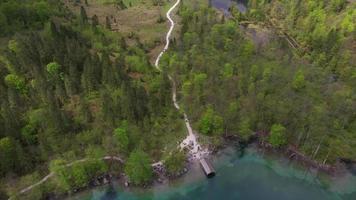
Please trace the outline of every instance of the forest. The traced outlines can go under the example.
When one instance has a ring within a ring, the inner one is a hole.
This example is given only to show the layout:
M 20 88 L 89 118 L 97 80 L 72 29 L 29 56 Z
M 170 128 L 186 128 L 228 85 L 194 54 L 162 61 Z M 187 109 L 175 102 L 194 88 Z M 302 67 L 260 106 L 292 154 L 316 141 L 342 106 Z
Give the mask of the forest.
M 129 38 L 109 30 L 105 23 L 100 25 L 95 16 L 87 16 L 85 8 L 81 6 L 81 12 L 77 14 L 70 11 L 59 1 L 33 0 L 24 2 L 20 0 L 12 1 L 2 0 L 0 4 L 1 44 L 0 63 L 0 102 L 1 106 L 0 125 L 0 151 L 1 199 L 14 194 L 20 190 L 38 180 L 49 172 L 56 172 L 55 180 L 31 193 L 28 199 L 41 199 L 52 193 L 67 191 L 86 186 L 92 178 L 107 171 L 109 164 L 101 160 L 95 160 L 66 168 L 62 167 L 72 161 L 87 158 L 93 159 L 109 155 L 119 155 L 128 160 L 127 173 L 133 176 L 133 182 L 138 183 L 147 182 L 151 176 L 150 163 L 168 155 L 169 151 L 175 149 L 176 141 L 184 137 L 183 123 L 171 104 L 171 86 L 167 76 L 156 71 L 150 63 L 145 47 L 138 38 Z M 142 170 L 143 175 L 137 175 L 137 171 L 129 171 L 135 169 Z M 167 154 L 160 150 L 167 149 Z
M 125 173 L 133 184 L 142 185 L 150 183 L 154 174 L 150 164 L 164 159 L 168 173 L 178 173 L 184 166 L 185 152 L 177 150 L 177 144 L 182 141 L 186 134 L 182 113 L 175 109 L 172 102 L 172 84 L 167 75 L 171 75 L 178 88 L 178 101 L 193 123 L 193 127 L 200 135 L 199 141 L 211 149 L 222 146 L 224 139 L 232 135 L 244 143 L 257 136 L 263 143 L 280 150 L 291 148 L 320 163 L 334 165 L 342 159 L 356 160 L 356 55 L 355 42 L 356 4 L 346 0 L 310 0 L 304 1 L 250 0 L 245 14 L 232 7 L 230 11 L 231 15 L 227 16 L 204 4 L 182 0 L 176 15 L 180 18 L 178 34 L 171 40 L 172 46 L 162 58 L 162 73 L 155 69 L 151 61 L 152 50 L 157 41 L 144 42 L 140 35 L 123 30 L 113 31 L 109 16 L 88 15 L 87 11 L 92 1 L 69 1 L 77 6 L 78 13 L 67 7 L 67 1 L 45 0 L 0 0 L 0 199 L 6 199 L 11 196 L 20 199 L 45 199 L 57 194 L 70 193 L 87 186 L 96 177 L 109 172 L 113 174 Z M 261 44 L 255 41 L 248 33 L 246 22 L 273 30 L 268 37 L 268 42 Z M 49 173 L 55 173 L 54 178 L 23 196 L 16 196 L 20 190 L 40 180 Z M 102 4 L 114 4 L 124 10 L 136 5 L 137 1 L 125 0 L 107 1 Z M 102 160 L 103 156 L 118 156 L 125 161 L 124 165 Z M 151 0 L 148 5 L 165 7 L 170 1 Z M 163 23 L 162 15 L 157 14 L 155 23 Z M 71 165 L 78 160 L 83 162 Z
M 181 6 L 179 13 L 182 18 L 182 28 L 180 40 L 176 45 L 175 50 L 165 57 L 165 63 L 167 70 L 174 74 L 174 78 L 179 85 L 181 98 L 185 109 L 194 122 L 196 131 L 211 138 L 210 145 L 219 145 L 222 136 L 236 135 L 241 139 L 247 141 L 254 136 L 261 136 L 261 139 L 276 148 L 292 148 L 297 149 L 307 156 L 321 163 L 335 163 L 341 158 L 355 160 L 356 156 L 356 109 L 355 92 L 356 86 L 355 28 L 355 5 L 344 1 L 334 1 L 330 4 L 322 0 L 317 1 L 249 1 L 249 12 L 244 14 L 233 8 L 231 10 L 232 16 L 229 20 L 208 8 L 196 10 Z M 282 37 L 271 37 L 269 42 L 262 46 L 245 34 L 246 30 L 235 28 L 247 21 L 252 21 L 256 23 L 275 24 L 301 44 L 294 51 Z

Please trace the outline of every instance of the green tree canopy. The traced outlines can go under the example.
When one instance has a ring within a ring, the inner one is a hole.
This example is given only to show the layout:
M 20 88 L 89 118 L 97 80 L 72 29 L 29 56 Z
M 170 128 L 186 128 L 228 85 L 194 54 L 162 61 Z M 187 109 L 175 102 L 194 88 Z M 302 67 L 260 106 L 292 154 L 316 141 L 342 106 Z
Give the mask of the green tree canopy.
M 304 75 L 302 71 L 300 69 L 296 74 L 292 84 L 294 89 L 297 90 L 299 90 L 305 87 L 306 85 Z
M 47 63 L 46 69 L 49 74 L 54 75 L 58 74 L 61 66 L 56 62 L 52 62 L 48 64 Z
M 103 173 L 107 171 L 107 167 L 102 160 L 89 160 L 71 165 L 72 166 L 66 166 L 66 162 L 63 160 L 53 160 L 50 164 L 50 170 L 56 174 L 55 180 L 58 186 L 62 189 L 69 191 L 73 189 L 78 188 L 86 187 L 90 180 Z
M 133 152 L 132 152 L 129 157 L 126 164 L 125 168 L 125 172 L 128 176 L 131 182 L 135 184 L 142 184 L 146 183 L 150 181 L 152 177 L 152 168 L 150 164 L 150 160 L 148 155 L 144 152 L 141 150 L 137 150 Z
M 5 83 L 10 87 L 14 89 L 23 93 L 26 92 L 26 84 L 23 78 L 14 74 L 8 74 L 5 78 Z
M 215 112 L 211 106 L 209 106 L 205 113 L 203 115 L 200 121 L 199 122 L 199 130 L 204 134 L 210 135 L 214 135 L 221 134 L 223 131 L 223 120 L 221 116 L 220 116 L 216 113 Z
M 270 134 L 268 138 L 268 142 L 272 144 L 273 147 L 280 147 L 287 144 L 286 132 L 286 128 L 283 125 L 279 124 L 274 124 L 271 128 Z
M 164 163 L 168 172 L 171 174 L 174 174 L 180 172 L 183 168 L 185 163 L 186 157 L 186 156 L 183 151 L 176 150 L 176 151 L 170 153 L 168 157 L 166 159 Z
M 0 139 L 0 175 L 3 175 L 10 171 L 14 172 L 22 167 L 23 161 L 21 160 L 23 156 L 22 155 L 23 153 L 18 143 L 13 139 L 9 137 L 5 137 L 5 138 Z
M 123 121 L 121 125 L 116 129 L 114 131 L 114 136 L 118 145 L 119 149 L 124 153 L 126 153 L 128 150 L 129 144 L 128 129 L 128 125 L 127 121 Z
M 247 118 L 243 119 L 239 125 L 239 129 L 238 129 L 240 137 L 244 140 L 246 141 L 247 140 L 252 136 L 253 132 L 251 129 L 250 124 L 250 123 L 249 119 L 245 119 Z

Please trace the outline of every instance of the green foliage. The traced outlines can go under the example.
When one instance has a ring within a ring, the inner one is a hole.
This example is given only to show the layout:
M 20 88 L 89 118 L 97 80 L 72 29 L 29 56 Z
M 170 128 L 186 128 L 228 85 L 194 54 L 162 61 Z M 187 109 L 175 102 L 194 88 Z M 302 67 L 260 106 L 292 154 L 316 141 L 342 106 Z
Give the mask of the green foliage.
M 232 77 L 234 72 L 234 67 L 233 69 L 232 65 L 227 63 L 227 64 L 224 65 L 223 73 L 222 73 L 225 79 L 226 78 L 230 78 Z
M 46 184 L 41 184 L 24 194 L 16 196 L 17 197 L 12 196 L 12 198 L 16 200 L 19 199 L 41 199 L 46 198 L 46 195 L 50 192 L 55 190 L 55 188 L 51 182 L 47 182 Z M 33 172 L 35 173 L 27 174 L 26 175 L 21 177 L 19 181 L 20 183 L 20 188 L 25 188 L 32 184 L 37 182 L 43 178 L 41 173 L 37 172 Z
M 138 185 L 140 184 L 144 184 L 150 181 L 152 177 L 152 168 L 150 164 L 150 160 L 148 155 L 144 152 L 141 150 L 134 150 L 130 155 L 126 163 L 125 168 L 125 172 L 128 176 L 131 182 Z
M 317 155 L 313 156 L 319 161 L 334 162 L 338 157 L 355 158 L 355 97 L 353 89 L 355 85 L 354 54 L 352 47 L 355 13 L 353 4 L 337 0 L 326 3 L 322 1 L 250 1 L 251 7 L 247 14 L 237 14 L 238 20 L 228 19 L 221 20 L 213 9 L 182 6 L 179 11 L 181 18 L 181 36 L 173 41 L 170 51 L 162 59 L 163 74 L 157 75 L 150 64 L 146 49 L 136 40 L 137 45 L 131 45 L 135 38 L 127 38 L 96 25 L 99 20 L 94 18 L 90 26 L 84 8 L 78 17 L 63 7 L 59 1 L 27 0 L 0 1 L 0 33 L 5 41 L 13 35 L 5 50 L 1 52 L 0 87 L 0 128 L 1 148 L 0 156 L 1 176 L 12 172 L 15 177 L 37 169 L 51 158 L 65 157 L 67 161 L 84 157 L 99 158 L 104 155 L 120 153 L 130 155 L 125 170 L 134 183 L 138 184 L 149 181 L 152 175 L 150 163 L 151 157 L 155 160 L 162 160 L 162 149 L 176 149 L 176 143 L 184 137 L 182 114 L 177 114 L 171 102 L 171 84 L 166 75 L 171 74 L 177 85 L 179 103 L 201 133 L 213 136 L 209 138 L 211 144 L 220 144 L 220 133 L 236 133 L 246 140 L 255 132 L 265 131 L 272 127 L 269 140 L 277 147 L 290 143 L 300 147 L 300 151 L 308 155 L 315 151 L 315 144 L 321 144 Z M 88 166 L 85 162 L 66 167 L 64 162 L 60 162 L 50 171 L 58 171 L 55 182 L 66 190 L 85 186 L 94 174 L 105 170 L 99 163 Z M 278 37 L 268 37 L 257 28 L 255 37 L 247 37 L 244 31 L 240 31 L 238 21 L 251 20 L 271 20 L 297 42 L 303 57 L 295 56 Z M 169 157 L 167 164 L 173 173 L 181 167 L 183 155 Z M 264 44 L 251 40 L 262 36 Z M 286 125 L 283 129 L 277 125 L 271 126 L 276 122 Z M 145 149 L 145 154 L 141 151 L 130 152 L 136 148 Z M 123 1 L 109 1 L 120 5 Z
M 143 57 L 135 55 L 131 56 L 126 56 L 125 60 L 131 71 L 143 73 L 147 71 L 148 70 L 148 66 Z
M 354 31 L 355 29 L 355 22 L 352 20 L 354 19 L 356 15 L 356 11 L 355 10 L 353 11 L 348 12 L 344 18 L 341 23 L 341 26 L 345 33 L 350 33 Z
M 22 93 L 25 93 L 27 89 L 26 86 L 26 84 L 23 78 L 14 74 L 8 74 L 5 78 L 5 83 L 10 87 Z
M 347 2 L 347 0 L 332 0 L 331 3 L 333 10 L 337 12 L 341 11 L 345 6 Z
M 0 28 L 1 26 L 4 30 L 8 29 L 7 26 L 8 26 L 7 22 L 7 18 L 5 14 L 1 12 L 0 13 Z M 5 30 L 4 32 L 3 30 L 1 34 L 4 34 Z
M 5 174 L 8 170 L 9 172 L 15 164 L 16 160 L 16 153 L 15 146 L 10 138 L 6 137 L 7 138 L 2 138 L 0 141 L 0 156 L 1 160 L 0 165 L 0 170 L 1 174 Z
M 182 87 L 182 89 L 184 96 L 188 96 L 190 93 L 192 87 L 192 83 L 189 81 L 185 81 Z
M 89 160 L 77 163 L 67 167 L 64 160 L 52 160 L 50 166 L 50 170 L 55 173 L 56 183 L 58 187 L 64 190 L 69 191 L 80 188 L 86 187 L 91 180 L 97 176 L 103 173 L 107 170 L 107 166 L 105 164 L 102 160 Z
M 268 136 L 268 141 L 272 146 L 277 148 L 283 146 L 287 144 L 286 132 L 286 128 L 283 125 L 279 124 L 274 124 L 271 128 L 269 138 Z
M 10 40 L 8 43 L 8 49 L 16 53 L 20 52 L 19 51 L 19 49 L 18 42 L 16 40 Z
M 165 160 L 164 164 L 168 172 L 168 173 L 172 174 L 176 174 L 180 172 L 183 168 L 185 166 L 186 156 L 184 152 L 182 151 L 177 150 L 172 152 L 171 152 Z
M 55 15 L 57 14 L 54 9 L 57 5 L 56 1 L 50 5 L 50 3 L 44 0 L 37 1 L 31 0 L 25 2 L 18 0 L 13 0 L 11 1 L 0 1 L 0 24 L 2 28 L 0 30 L 0 35 L 8 35 L 20 30 L 27 29 L 37 29 L 42 28 L 45 22 L 49 19 L 50 15 Z
M 198 126 L 200 133 L 212 133 L 215 112 L 221 114 L 224 130 L 228 134 L 236 134 L 246 141 L 254 132 L 263 133 L 270 129 L 275 122 L 285 125 L 284 129 L 276 125 L 271 129 L 271 136 L 267 139 L 276 147 L 291 144 L 298 146 L 300 151 L 308 156 L 314 157 L 321 162 L 335 162 L 335 158 L 343 156 L 354 159 L 351 149 L 355 150 L 352 140 L 354 133 L 353 129 L 355 108 L 353 94 L 349 89 L 354 88 L 355 76 L 355 56 L 352 51 L 351 43 L 354 39 L 355 15 L 355 4 L 337 0 L 328 2 L 322 1 L 250 1 L 247 14 L 239 14 L 233 11 L 233 21 L 214 16 L 214 11 L 187 7 L 181 8 L 180 13 L 182 20 L 182 37 L 171 55 L 175 56 L 172 72 L 182 95 L 181 102 L 183 109 Z M 274 26 L 287 37 L 288 41 L 283 37 L 276 40 L 271 38 L 273 34 L 258 25 L 260 22 Z M 258 23 L 248 26 L 257 33 L 252 35 L 239 30 L 236 23 L 242 20 Z M 315 150 L 315 144 L 321 143 L 317 155 L 311 155 Z M 207 111 L 208 105 L 214 105 L 214 111 Z M 298 50 L 290 47 L 291 41 Z M 335 148 L 345 149 L 340 151 L 330 150 Z
M 29 144 L 36 144 L 38 138 L 37 132 L 39 128 L 43 127 L 43 122 L 44 124 L 46 120 L 45 113 L 44 109 L 34 109 L 36 110 L 31 110 L 26 113 L 26 119 L 27 124 L 21 129 L 21 134 L 25 141 Z
M 160 75 L 153 73 L 146 50 L 140 45 L 128 47 L 123 36 L 94 24 L 94 28 L 89 24 L 84 8 L 80 17 L 72 13 L 58 1 L 34 0 L 25 1 L 15 0 L 13 1 L 0 1 L 0 35 L 9 35 L 15 32 L 12 38 L 4 37 L 2 43 L 6 44 L 6 40 L 11 39 L 1 50 L 0 80 L 0 138 L 9 138 L 13 149 L 8 149 L 5 141 L 0 157 L 6 154 L 6 158 L 0 160 L 1 176 L 10 173 L 19 176 L 30 171 L 37 171 L 39 165 L 50 162 L 50 158 L 64 157 L 66 161 L 84 157 L 95 158 L 119 153 L 129 155 L 132 149 L 143 147 L 148 155 L 161 160 L 162 153 L 159 149 L 176 145 L 176 140 L 184 134 L 181 121 L 171 103 L 171 84 L 166 74 Z M 57 171 L 56 184 L 61 188 L 67 191 L 86 186 L 94 173 L 85 161 L 68 167 L 59 162 L 51 171 Z M 145 182 L 151 173 L 143 172 L 143 176 L 133 179 Z M 166 134 L 166 130 L 174 134 Z M 151 161 L 147 158 L 148 166 Z M 99 168 L 99 172 L 106 170 Z
M 18 142 L 13 139 L 9 137 L 5 137 L 0 139 L 0 175 L 4 175 L 9 172 L 19 172 L 20 170 L 24 170 L 24 166 L 23 165 L 25 161 L 24 159 L 24 155 L 20 146 Z
M 22 128 L 21 132 L 22 136 L 26 142 L 26 143 L 31 144 L 35 144 L 37 139 L 36 135 L 35 134 L 35 127 L 31 124 L 26 125 L 24 128 Z
M 240 122 L 239 127 L 239 132 L 238 132 L 240 137 L 244 140 L 247 141 L 253 134 L 253 130 L 252 132 L 251 127 L 249 119 L 244 119 Z
M 293 87 L 295 90 L 299 90 L 305 87 L 306 85 L 304 75 L 302 71 L 300 69 L 296 74 L 294 79 L 292 83 Z
M 223 119 L 218 114 L 214 112 L 213 108 L 209 106 L 205 112 L 202 116 L 201 120 L 199 122 L 199 131 L 204 134 L 209 135 L 218 135 L 223 133 Z
M 61 66 L 56 62 L 52 62 L 48 64 L 47 63 L 46 69 L 49 74 L 53 75 L 57 75 L 59 73 Z
M 202 86 L 206 80 L 207 79 L 207 75 L 205 73 L 201 73 L 199 74 L 195 74 L 194 79 L 194 84 L 199 85 L 197 86 Z
M 128 125 L 127 121 L 123 121 L 120 126 L 119 128 L 115 129 L 114 134 L 114 136 L 118 144 L 119 150 L 125 153 L 128 152 L 129 143 L 128 132 Z

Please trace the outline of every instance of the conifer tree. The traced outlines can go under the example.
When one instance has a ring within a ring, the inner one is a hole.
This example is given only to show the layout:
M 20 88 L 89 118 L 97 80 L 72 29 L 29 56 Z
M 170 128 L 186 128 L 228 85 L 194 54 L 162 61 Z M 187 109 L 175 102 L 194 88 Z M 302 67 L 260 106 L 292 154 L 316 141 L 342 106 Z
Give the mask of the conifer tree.
M 106 16 L 105 21 L 105 27 L 110 30 L 111 30 L 111 24 L 110 20 L 108 16 Z
M 88 23 L 88 19 L 86 11 L 84 7 L 82 6 L 81 5 L 80 12 L 80 24 L 82 25 L 86 25 Z
M 95 28 L 99 25 L 99 20 L 97 15 L 94 15 L 92 18 L 92 27 Z

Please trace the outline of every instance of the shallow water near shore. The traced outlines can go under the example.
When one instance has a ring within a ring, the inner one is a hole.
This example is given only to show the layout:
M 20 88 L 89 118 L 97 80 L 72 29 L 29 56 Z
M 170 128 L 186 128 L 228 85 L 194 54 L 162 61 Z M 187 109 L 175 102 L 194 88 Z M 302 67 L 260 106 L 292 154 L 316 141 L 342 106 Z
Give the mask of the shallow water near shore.
M 271 200 L 281 199 L 286 200 L 314 200 L 318 199 L 327 200 L 352 200 L 356 199 L 356 177 L 348 174 L 333 180 L 333 178 L 313 173 L 294 164 L 289 162 L 287 159 L 272 155 L 264 156 L 253 148 L 249 148 L 242 152 L 237 148 L 233 147 L 229 147 L 219 153 L 212 158 L 212 162 L 216 170 L 217 174 L 213 179 L 206 179 L 198 164 L 194 164 L 189 172 L 181 178 L 167 184 L 155 185 L 148 189 L 132 188 L 126 188 L 115 183 L 111 186 L 106 186 L 81 193 L 69 198 L 71 200 L 146 200 L 150 199 L 167 200 L 223 199 L 228 200 L 238 199 Z

